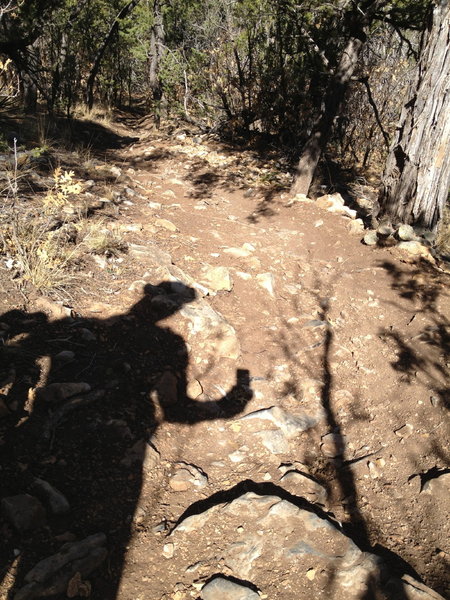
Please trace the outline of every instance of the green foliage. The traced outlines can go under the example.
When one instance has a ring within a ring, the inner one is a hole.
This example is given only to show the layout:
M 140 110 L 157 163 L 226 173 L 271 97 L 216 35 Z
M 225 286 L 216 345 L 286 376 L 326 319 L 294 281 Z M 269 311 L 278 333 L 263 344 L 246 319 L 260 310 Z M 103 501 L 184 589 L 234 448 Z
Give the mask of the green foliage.
M 310 130 L 321 109 L 325 88 L 349 35 L 348 24 L 360 14 L 355 3 L 342 0 L 331 0 L 325 3 L 312 0 L 159 0 L 164 29 L 164 38 L 159 44 L 158 79 L 164 98 L 155 100 L 169 112 L 188 114 L 214 125 L 227 122 L 241 130 L 254 130 L 279 136 L 289 144 L 293 139 L 298 147 Z M 102 42 L 127 0 L 22 0 L 16 10 L 3 16 L 0 46 L 8 53 L 8 43 L 22 39 L 27 48 L 13 57 L 20 72 L 30 71 L 42 97 L 53 110 L 62 109 L 69 113 L 83 98 L 90 71 Z M 156 0 L 141 0 L 120 24 L 102 58 L 94 92 L 97 102 L 111 105 L 132 102 L 135 97 L 151 99 L 150 80 L 150 64 L 154 59 L 151 46 L 152 32 L 156 22 L 154 11 Z M 376 39 L 381 26 L 388 40 L 394 27 L 411 47 L 417 46 L 417 38 L 407 32 L 424 27 L 430 0 L 393 0 L 383 3 L 369 39 Z M 380 73 L 374 62 L 369 65 L 366 61 L 361 68 Z M 39 39 L 39 52 L 35 49 L 34 40 Z

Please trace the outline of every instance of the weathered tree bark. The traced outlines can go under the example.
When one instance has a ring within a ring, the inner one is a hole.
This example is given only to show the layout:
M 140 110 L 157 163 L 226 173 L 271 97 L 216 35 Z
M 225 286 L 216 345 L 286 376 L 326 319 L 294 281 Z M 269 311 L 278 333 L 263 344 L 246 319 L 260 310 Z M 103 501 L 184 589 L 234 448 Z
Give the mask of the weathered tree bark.
M 347 19 L 347 26 L 350 36 L 327 88 L 321 112 L 312 131 L 310 136 L 302 150 L 295 174 L 295 179 L 291 191 L 295 194 L 302 193 L 307 195 L 317 166 L 329 139 L 334 121 L 339 112 L 349 83 L 356 69 L 362 49 L 366 40 L 366 30 L 372 21 L 376 11 L 384 2 L 380 0 L 367 0 L 353 8 Z
M 435 230 L 439 222 L 450 189 L 450 3 L 446 0 L 438 0 L 434 6 L 424 38 L 414 79 L 408 92 L 408 100 L 402 110 L 395 138 L 388 157 L 383 177 L 379 199 L 380 209 L 380 218 L 384 216 L 395 222 L 402 222 Z
M 108 32 L 104 38 L 98 50 L 86 84 L 86 103 L 89 109 L 92 109 L 94 101 L 94 96 L 93 92 L 95 80 L 99 70 L 102 59 L 107 48 L 113 38 L 119 27 L 119 23 L 133 10 L 140 0 L 131 0 L 121 9 L 115 18 Z

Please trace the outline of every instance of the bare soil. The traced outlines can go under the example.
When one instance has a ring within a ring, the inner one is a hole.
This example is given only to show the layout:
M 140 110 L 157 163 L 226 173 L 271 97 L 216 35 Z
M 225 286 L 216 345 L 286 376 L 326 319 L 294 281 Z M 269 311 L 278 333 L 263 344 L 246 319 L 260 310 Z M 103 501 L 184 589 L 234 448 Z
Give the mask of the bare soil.
M 396 248 L 374 248 L 361 245 L 362 235 L 348 233 L 348 218 L 319 209 L 313 202 L 289 203 L 285 180 L 270 153 L 227 147 L 213 140 L 179 132 L 169 135 L 141 126 L 130 131 L 122 124 L 115 133 L 134 142 L 101 152 L 106 164 L 119 167 L 137 194 L 113 208 L 106 206 L 97 213 L 122 227 L 129 250 L 118 257 L 105 257 L 103 264 L 88 257 L 75 285 L 63 299 L 70 312 L 57 318 L 43 309 L 37 294 L 19 288 L 2 262 L 0 266 L 1 381 L 14 371 L 14 384 L 3 389 L 5 411 L 0 415 L 1 497 L 28 492 L 35 476 L 49 482 L 66 496 L 72 509 L 64 516 L 47 516 L 46 527 L 20 534 L 1 518 L 1 599 L 6 598 L 23 585 L 24 576 L 37 561 L 56 552 L 64 542 L 102 531 L 107 536 L 108 558 L 89 578 L 89 594 L 92 599 L 185 599 L 198 597 L 198 584 L 215 574 L 207 570 L 195 576 L 182 571 L 176 555 L 166 557 L 166 535 L 182 517 L 249 491 L 294 495 L 282 488 L 280 464 L 297 464 L 326 489 L 326 499 L 318 504 L 362 549 L 381 554 L 395 571 L 412 575 L 446 597 L 450 597 L 448 496 L 437 483 L 450 469 L 448 367 L 450 305 L 447 274 L 438 265 L 403 254 Z M 164 285 L 163 271 L 148 263 L 144 248 L 155 245 L 171 255 L 173 264 L 201 284 L 204 265 L 227 267 L 233 288 L 204 298 L 233 327 L 240 344 L 239 358 L 204 359 L 201 342 L 196 342 L 180 306 L 157 313 L 153 299 Z M 289 442 L 289 450 L 276 454 L 256 444 L 241 416 L 268 406 L 309 412 L 321 408 L 319 424 Z M 54 382 L 86 382 L 104 395 L 57 420 L 50 420 L 51 408 L 29 391 Z M 207 485 L 174 490 L 173 476 L 184 462 L 207 474 Z M 161 407 L 157 400 L 163 378 L 178 387 L 178 402 Z M 322 437 L 329 433 L 340 433 L 344 446 L 331 457 L 324 456 Z M 158 449 L 159 461 L 148 466 L 142 439 Z M 281 583 L 274 580 L 266 598 L 284 598 Z M 54 357 L 67 349 L 75 353 L 71 362 L 60 362 Z M 192 563 L 197 550 L 206 540 L 192 539 Z

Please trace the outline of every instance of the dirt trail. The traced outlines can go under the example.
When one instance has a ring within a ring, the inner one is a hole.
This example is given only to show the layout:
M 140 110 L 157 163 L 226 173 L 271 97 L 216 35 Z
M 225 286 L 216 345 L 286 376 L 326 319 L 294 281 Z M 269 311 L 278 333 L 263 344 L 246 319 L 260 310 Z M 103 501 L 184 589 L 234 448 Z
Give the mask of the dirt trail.
M 270 167 L 247 151 L 238 156 L 212 142 L 183 135 L 157 138 L 141 132 L 141 140 L 122 152 L 117 165 L 132 179 L 135 194 L 119 207 L 118 221 L 128 230 L 129 253 L 105 269 L 97 268 L 74 296 L 73 308 L 95 335 L 88 353 L 79 348 L 76 364 L 50 376 L 49 381 L 83 380 L 106 389 L 109 406 L 95 404 L 52 434 L 51 461 L 35 470 L 70 497 L 75 518 L 58 525 L 60 533 L 69 530 L 79 536 L 102 531 L 114 546 L 108 565 L 92 576 L 92 598 L 178 599 L 197 598 L 204 583 L 219 573 L 252 583 L 263 598 L 278 599 L 305 597 L 344 598 L 323 574 L 322 559 L 311 555 L 308 563 L 293 565 L 264 551 L 243 551 L 232 560 L 228 546 L 278 535 L 272 527 L 238 512 L 207 514 L 197 529 L 166 535 L 184 517 L 205 512 L 248 493 L 280 497 L 342 525 L 342 531 L 364 550 L 379 553 L 395 573 L 412 575 L 443 595 L 448 595 L 449 529 L 448 502 L 450 454 L 448 420 L 448 276 L 427 262 L 415 260 L 396 249 L 366 247 L 348 229 L 349 218 L 328 212 L 307 201 L 290 203 L 287 195 L 255 184 Z M 144 292 L 151 295 L 153 308 L 162 301 L 164 316 L 144 325 L 143 314 L 148 315 Z M 62 319 L 51 326 L 41 321 L 42 335 L 60 339 L 68 324 Z M 188 403 L 177 408 L 179 389 L 187 387 Z M 176 283 L 170 293 L 158 285 L 168 280 Z M 369 598 L 355 588 L 352 598 Z M 183 302 L 173 298 L 173 292 L 185 294 Z M 232 567 L 235 559 L 249 568 Z M 395 597 L 410 598 L 404 590 Z

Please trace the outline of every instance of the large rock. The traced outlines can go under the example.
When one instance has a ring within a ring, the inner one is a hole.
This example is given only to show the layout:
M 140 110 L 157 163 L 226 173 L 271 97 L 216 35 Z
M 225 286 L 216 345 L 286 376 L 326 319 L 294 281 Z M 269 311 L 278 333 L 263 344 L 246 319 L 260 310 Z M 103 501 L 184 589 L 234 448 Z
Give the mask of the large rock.
M 226 574 L 232 579 L 252 582 L 261 592 L 264 597 L 288 600 L 306 600 L 322 597 L 332 600 L 359 600 L 370 597 L 388 600 L 430 600 L 442 597 L 410 578 L 401 579 L 394 577 L 380 558 L 373 554 L 362 552 L 352 540 L 342 533 L 336 524 L 326 518 L 273 495 L 260 495 L 249 492 L 227 503 L 214 506 L 201 513 L 186 517 L 171 533 L 170 538 L 174 545 L 174 556 L 181 562 L 177 572 L 189 577 L 188 565 L 199 562 L 207 570 L 217 574 L 217 565 L 226 565 Z M 282 581 L 273 574 L 283 573 Z M 185 569 L 181 566 L 184 559 L 187 563 Z M 218 594 L 215 598 L 229 598 Z
M 202 588 L 200 596 L 202 600 L 260 600 L 260 595 L 249 588 L 219 576 L 208 583 Z
M 106 543 L 106 535 L 99 533 L 88 537 L 81 541 L 64 544 L 59 552 L 40 561 L 25 576 L 26 585 L 20 589 L 13 600 L 31 600 L 42 597 L 53 596 L 65 592 L 78 572 L 80 579 L 85 578 L 100 565 L 107 556 Z

